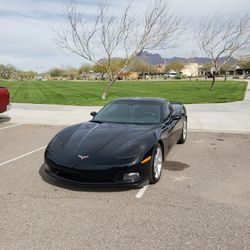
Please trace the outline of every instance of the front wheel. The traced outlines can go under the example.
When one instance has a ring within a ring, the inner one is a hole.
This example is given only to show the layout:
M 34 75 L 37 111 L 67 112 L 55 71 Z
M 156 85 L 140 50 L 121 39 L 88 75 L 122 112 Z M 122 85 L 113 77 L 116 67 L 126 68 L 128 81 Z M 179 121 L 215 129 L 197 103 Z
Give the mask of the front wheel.
M 150 183 L 153 184 L 157 183 L 160 179 L 162 171 L 163 159 L 162 147 L 161 146 L 158 142 L 157 144 L 154 148 L 152 156 L 152 159 L 150 173 Z
M 182 144 L 185 143 L 187 136 L 187 118 L 185 117 L 183 122 L 183 126 L 181 136 L 178 142 L 178 144 Z

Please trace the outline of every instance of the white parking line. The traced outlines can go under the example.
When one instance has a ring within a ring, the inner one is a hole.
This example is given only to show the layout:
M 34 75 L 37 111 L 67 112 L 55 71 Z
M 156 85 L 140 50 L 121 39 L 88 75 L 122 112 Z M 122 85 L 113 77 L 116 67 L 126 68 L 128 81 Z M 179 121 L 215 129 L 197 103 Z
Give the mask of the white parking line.
M 41 150 L 45 149 L 46 147 L 47 146 L 42 146 L 44 147 L 41 147 L 32 151 L 28 152 L 28 153 L 21 155 L 13 159 L 6 161 L 2 163 L 0 163 L 0 167 L 7 164 L 15 161 L 22 158 L 30 155 Z
M 139 199 L 143 196 L 145 192 L 148 187 L 148 185 L 145 186 L 139 190 L 139 191 L 136 195 L 135 197 Z
M 12 125 L 0 128 L 0 130 L 2 130 L 15 127 L 22 125 L 24 124 L 20 123 L 18 124 Z

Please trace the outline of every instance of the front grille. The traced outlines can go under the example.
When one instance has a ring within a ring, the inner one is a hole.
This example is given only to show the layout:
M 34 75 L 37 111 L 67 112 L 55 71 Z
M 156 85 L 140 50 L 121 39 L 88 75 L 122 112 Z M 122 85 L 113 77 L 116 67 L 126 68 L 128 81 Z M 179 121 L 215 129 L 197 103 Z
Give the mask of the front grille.
M 57 165 L 53 162 L 49 160 L 49 166 L 50 170 L 58 176 L 63 178 L 68 179 L 79 182 L 90 182 L 88 183 L 94 182 L 92 183 L 99 182 L 113 182 L 115 174 L 113 170 L 82 170 L 71 168 L 62 167 Z
M 84 171 L 73 172 L 67 171 L 68 172 L 62 171 L 61 170 L 57 172 L 57 175 L 67 179 L 69 179 L 80 182 L 102 182 L 112 182 L 113 180 L 113 175 L 109 173 L 104 173 L 101 171 L 88 171 L 84 170 Z

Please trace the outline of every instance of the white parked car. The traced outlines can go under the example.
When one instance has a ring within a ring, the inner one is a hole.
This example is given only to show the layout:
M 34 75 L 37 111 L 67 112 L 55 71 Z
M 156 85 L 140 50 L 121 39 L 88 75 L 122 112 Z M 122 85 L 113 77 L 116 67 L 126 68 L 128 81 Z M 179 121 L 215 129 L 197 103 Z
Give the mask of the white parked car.
M 170 78 L 176 78 L 178 74 L 176 71 L 170 70 L 172 71 L 170 71 L 164 75 L 164 77 L 165 79 Z

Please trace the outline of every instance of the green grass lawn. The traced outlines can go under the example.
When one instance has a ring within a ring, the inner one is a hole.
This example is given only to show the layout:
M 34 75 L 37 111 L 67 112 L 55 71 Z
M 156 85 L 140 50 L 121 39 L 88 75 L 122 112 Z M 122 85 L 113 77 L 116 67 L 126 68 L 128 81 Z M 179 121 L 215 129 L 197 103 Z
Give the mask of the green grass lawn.
M 63 81 L 16 81 L 0 82 L 0 86 L 5 86 L 9 88 L 11 97 L 11 102 L 16 103 L 56 104 L 75 105 L 83 105 L 87 106 L 102 105 L 113 99 L 123 97 L 156 97 L 165 98 L 171 101 L 179 101 L 185 103 L 216 103 L 238 101 L 243 99 L 245 94 L 247 83 L 242 81 L 228 81 L 225 83 L 221 81 L 216 82 L 214 91 L 210 91 L 209 89 L 211 82 L 209 81 L 177 81 L 117 81 L 113 87 L 107 100 L 101 100 L 101 94 L 107 83 L 103 82 L 85 82 Z

